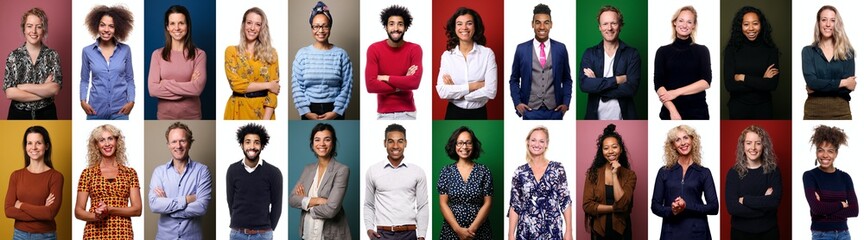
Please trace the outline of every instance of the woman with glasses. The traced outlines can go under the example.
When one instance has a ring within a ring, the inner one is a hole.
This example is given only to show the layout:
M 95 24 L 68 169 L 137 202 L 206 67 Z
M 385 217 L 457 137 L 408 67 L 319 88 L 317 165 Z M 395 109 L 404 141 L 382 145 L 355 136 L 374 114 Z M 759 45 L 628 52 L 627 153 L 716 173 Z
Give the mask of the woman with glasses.
M 452 134 L 445 147 L 448 157 L 456 162 L 442 168 L 437 184 L 440 209 L 444 219 L 441 231 L 440 239 L 492 239 L 491 227 L 487 218 L 492 207 L 493 179 L 490 171 L 486 166 L 475 162 L 482 152 L 482 144 L 470 128 L 463 126 L 456 129 Z

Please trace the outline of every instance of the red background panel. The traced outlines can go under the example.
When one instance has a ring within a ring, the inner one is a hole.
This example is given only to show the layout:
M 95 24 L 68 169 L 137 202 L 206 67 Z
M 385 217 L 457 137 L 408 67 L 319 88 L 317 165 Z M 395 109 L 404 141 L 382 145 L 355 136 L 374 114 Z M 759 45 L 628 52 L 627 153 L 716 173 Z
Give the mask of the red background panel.
M 80 81 L 80 75 L 72 75 L 71 62 L 72 64 L 71 27 L 73 23 L 83 24 L 83 19 L 79 21 L 71 21 L 71 0 L 47 0 L 45 1 L 3 1 L 2 14 L 0 14 L 0 30 L 4 37 L 0 38 L 0 55 L 4 61 L 14 49 L 23 45 L 25 41 L 20 23 L 23 13 L 34 7 L 39 7 L 46 13 L 48 20 L 48 31 L 43 41 L 45 45 L 57 51 L 60 57 L 61 71 L 63 76 L 61 90 L 55 97 L 58 119 L 71 119 L 72 87 L 72 81 Z M 7 119 L 11 100 L 6 97 L 5 92 L 0 91 L 0 119 Z M 5 64 L 0 70 L 0 76 L 5 76 Z
M 648 195 L 648 151 L 647 147 L 648 121 L 642 120 L 608 121 L 581 120 L 576 122 L 577 130 L 576 144 L 577 150 L 576 156 L 577 166 L 575 173 L 576 180 L 575 193 L 573 200 L 574 213 L 576 213 L 574 231 L 577 239 L 590 239 L 590 232 L 584 228 L 585 213 L 582 207 L 582 197 L 586 178 L 586 173 L 592 162 L 597 149 L 596 142 L 598 136 L 602 135 L 604 129 L 610 123 L 615 123 L 617 132 L 621 135 L 629 154 L 630 168 L 637 174 L 637 180 L 635 190 L 633 194 L 633 207 L 631 213 L 633 239 L 647 239 L 649 206 Z
M 495 54 L 498 73 L 497 93 L 494 99 L 490 100 L 487 104 L 488 118 L 491 120 L 499 120 L 503 119 L 503 104 L 505 97 L 503 87 L 508 84 L 503 73 L 504 66 L 503 65 L 504 52 L 503 47 L 504 41 L 503 36 L 504 30 L 503 22 L 504 6 L 502 0 L 473 1 L 443 0 L 437 0 L 433 2 L 432 31 L 432 38 L 433 44 L 432 51 L 426 54 L 432 54 L 432 94 L 433 120 L 443 120 L 444 118 L 448 101 L 440 98 L 435 90 L 440 69 L 441 54 L 446 51 L 447 38 L 445 29 L 447 21 L 459 7 L 465 7 L 470 8 L 478 12 L 483 21 L 485 29 L 485 35 L 487 39 L 487 43 L 486 47 L 490 48 Z
M 751 125 L 757 125 L 766 130 L 771 138 L 776 156 L 778 168 L 782 173 L 783 194 L 780 205 L 778 209 L 778 226 L 780 233 L 780 239 L 791 239 L 792 209 L 792 181 L 792 167 L 791 140 L 792 136 L 791 121 L 787 120 L 772 120 L 766 121 L 744 120 L 723 120 L 721 123 L 721 156 L 721 179 L 718 190 L 720 194 L 721 239 L 730 239 L 731 225 L 731 217 L 726 209 L 725 196 L 725 189 L 726 173 L 733 167 L 735 162 L 738 137 L 745 128 Z

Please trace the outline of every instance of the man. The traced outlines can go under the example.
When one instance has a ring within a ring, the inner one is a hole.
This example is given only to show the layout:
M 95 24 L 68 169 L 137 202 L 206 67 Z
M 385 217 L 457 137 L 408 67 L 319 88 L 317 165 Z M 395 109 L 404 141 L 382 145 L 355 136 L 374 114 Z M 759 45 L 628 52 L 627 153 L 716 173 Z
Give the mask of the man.
M 380 15 L 382 25 L 388 35 L 388 39 L 374 43 L 367 48 L 367 62 L 365 74 L 367 92 L 377 94 L 378 106 L 378 119 L 395 120 L 416 120 L 416 110 L 412 91 L 419 87 L 422 74 L 422 50 L 419 45 L 404 41 L 404 33 L 411 26 L 413 19 L 406 7 L 394 5 L 383 10 Z
M 416 165 L 404 162 L 404 150 L 407 145 L 405 128 L 398 124 L 392 124 L 386 127 L 384 145 L 388 153 L 387 160 L 376 163 L 368 169 L 366 177 L 366 192 L 364 206 L 364 219 L 367 230 L 367 234 L 370 239 L 404 240 L 425 239 L 428 223 L 429 211 L 427 198 L 428 194 L 427 181 L 425 175 L 425 171 Z
M 279 169 L 260 158 L 260 153 L 268 143 L 270 138 L 263 126 L 251 123 L 238 128 L 236 136 L 245 158 L 229 166 L 226 179 L 227 180 L 226 193 L 229 207 L 231 234 L 229 238 L 233 240 L 248 239 L 262 239 L 269 240 L 273 238 L 272 232 L 276 227 L 282 211 L 282 174 Z
M 518 45 L 515 53 L 510 80 L 510 93 L 516 109 L 516 114 L 526 120 L 533 119 L 562 119 L 568 109 L 572 93 L 572 79 L 570 75 L 569 57 L 565 45 L 549 38 L 549 32 L 552 28 L 551 11 L 546 4 L 538 4 L 534 9 L 532 23 L 535 35 L 533 39 Z
M 206 214 L 211 195 L 211 175 L 207 166 L 199 162 L 192 161 L 189 155 L 189 151 L 194 140 L 192 132 L 186 124 L 176 122 L 169 126 L 165 134 L 168 148 L 173 158 L 168 162 L 155 168 L 152 175 L 149 190 L 149 205 L 152 212 L 160 214 L 157 231 L 155 239 L 202 239 L 201 217 Z
M 624 24 L 624 17 L 616 7 L 608 5 L 601 8 L 597 17 L 600 32 L 603 38 L 602 42 L 585 50 L 581 63 L 582 71 L 579 84 L 582 91 L 589 94 L 585 116 L 585 120 L 631 120 L 637 118 L 636 107 L 633 99 L 639 88 L 641 73 L 641 60 L 638 50 L 627 45 L 619 39 L 620 31 Z

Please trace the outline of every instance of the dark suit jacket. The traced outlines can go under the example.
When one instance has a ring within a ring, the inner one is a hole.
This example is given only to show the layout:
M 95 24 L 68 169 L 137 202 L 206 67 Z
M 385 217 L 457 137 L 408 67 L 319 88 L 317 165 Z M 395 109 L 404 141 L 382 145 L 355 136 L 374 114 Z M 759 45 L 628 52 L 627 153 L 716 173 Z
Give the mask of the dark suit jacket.
M 620 107 L 623 119 L 628 120 L 637 119 L 637 114 L 636 107 L 633 99 L 638 90 L 641 79 L 641 59 L 637 49 L 628 46 L 623 41 L 619 41 L 619 45 L 613 61 L 613 77 L 603 78 L 605 54 L 602 41 L 597 45 L 586 49 L 582 57 L 581 66 L 579 70 L 579 85 L 582 92 L 588 93 L 588 99 L 585 116 L 585 120 L 595 120 L 599 118 L 597 109 L 601 100 L 612 99 L 617 99 Z M 628 80 L 624 84 L 618 85 L 614 76 L 626 75 Z M 588 78 L 581 69 L 590 68 L 595 74 L 596 78 Z
M 531 88 L 533 43 L 533 39 L 518 45 L 515 54 L 509 83 L 510 89 L 510 94 L 515 106 L 521 103 L 528 105 Z M 550 38 L 551 46 L 550 56 L 553 62 L 552 70 L 553 72 L 553 83 L 555 94 L 556 106 L 564 104 L 569 108 L 572 92 L 572 80 L 568 54 L 565 45 Z M 515 112 L 519 115 L 518 111 Z
M 327 199 L 326 204 L 313 207 L 310 211 L 303 210 L 302 201 L 304 196 L 295 195 L 293 185 L 289 190 L 290 194 L 289 203 L 290 207 L 301 209 L 301 216 L 299 220 L 299 234 L 302 236 L 304 220 L 307 214 L 311 214 L 313 219 L 324 219 L 323 231 L 322 235 L 324 239 L 351 239 L 351 234 L 347 218 L 342 205 L 343 199 L 345 195 L 350 174 L 350 169 L 346 166 L 333 159 L 328 165 L 326 171 L 320 180 L 318 192 L 318 196 Z M 298 183 L 302 185 L 307 195 L 314 180 L 317 166 L 317 162 L 307 165 L 304 169 Z

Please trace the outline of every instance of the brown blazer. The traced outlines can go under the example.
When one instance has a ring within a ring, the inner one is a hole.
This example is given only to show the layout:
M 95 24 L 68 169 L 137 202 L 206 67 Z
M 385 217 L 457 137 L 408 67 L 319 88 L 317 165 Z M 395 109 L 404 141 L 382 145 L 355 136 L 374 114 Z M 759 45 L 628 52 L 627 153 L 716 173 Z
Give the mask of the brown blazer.
M 586 215 L 585 222 L 587 227 L 590 223 L 593 232 L 604 235 L 606 231 L 606 218 L 609 214 L 602 214 L 597 211 L 598 206 L 605 203 L 606 194 L 605 187 L 605 167 L 596 170 L 598 176 L 596 184 L 589 182 L 588 175 L 586 175 L 583 191 L 583 209 Z M 612 216 L 613 229 L 617 232 L 623 234 L 632 209 L 633 193 L 635 189 L 637 178 L 635 172 L 629 169 L 623 167 L 618 169 L 618 179 L 624 192 L 623 196 L 613 204 L 614 211 L 611 216 Z M 591 223 L 589 219 L 594 219 Z

